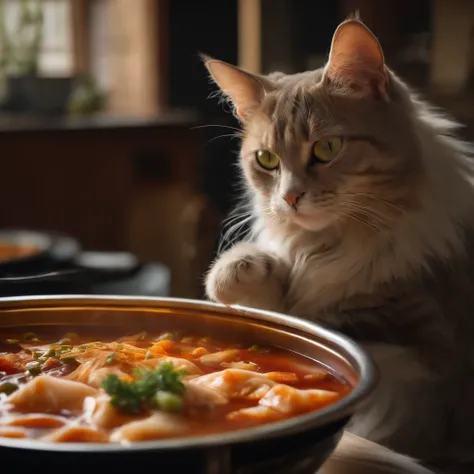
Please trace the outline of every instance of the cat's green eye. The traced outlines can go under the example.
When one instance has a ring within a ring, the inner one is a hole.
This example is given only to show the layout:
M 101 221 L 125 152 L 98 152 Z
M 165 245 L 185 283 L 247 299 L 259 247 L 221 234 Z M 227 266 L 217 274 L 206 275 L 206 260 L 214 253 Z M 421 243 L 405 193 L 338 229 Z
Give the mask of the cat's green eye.
M 258 150 L 255 154 L 258 164 L 263 168 L 267 170 L 274 170 L 278 168 L 280 161 L 278 156 L 266 150 Z
M 338 154 L 342 148 L 343 142 L 341 137 L 328 137 L 330 138 L 319 140 L 313 145 L 312 156 L 313 159 L 311 160 L 312 164 L 317 162 L 324 163 L 328 163 L 332 161 Z

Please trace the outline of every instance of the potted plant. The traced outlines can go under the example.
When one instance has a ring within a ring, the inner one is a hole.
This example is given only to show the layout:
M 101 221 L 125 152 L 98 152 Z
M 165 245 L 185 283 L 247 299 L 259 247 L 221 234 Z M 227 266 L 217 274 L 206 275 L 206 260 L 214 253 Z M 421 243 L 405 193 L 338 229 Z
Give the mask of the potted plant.
M 18 0 L 18 10 L 15 24 L 7 24 L 7 6 L 4 0 L 0 0 L 0 74 L 5 90 L 5 100 L 2 108 L 14 112 L 26 112 L 44 114 L 59 114 L 65 111 L 71 88 L 71 77 L 45 77 L 40 75 L 40 65 L 39 61 L 43 38 L 44 14 L 42 0 Z

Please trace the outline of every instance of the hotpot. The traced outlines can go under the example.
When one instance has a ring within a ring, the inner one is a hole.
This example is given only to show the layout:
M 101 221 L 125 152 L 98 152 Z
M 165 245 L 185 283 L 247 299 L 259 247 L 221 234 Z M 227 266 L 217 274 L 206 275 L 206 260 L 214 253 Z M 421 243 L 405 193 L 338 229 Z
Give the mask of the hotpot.
M 145 330 L 182 330 L 207 336 L 278 346 L 318 360 L 346 379 L 355 388 L 345 398 L 321 410 L 286 420 L 257 427 L 219 434 L 130 444 L 50 443 L 33 440 L 0 438 L 0 461 L 3 467 L 14 467 L 16 472 L 74 472 L 143 473 L 148 472 L 210 474 L 314 474 L 338 443 L 344 427 L 358 408 L 371 392 L 375 383 L 374 367 L 369 357 L 355 342 L 342 335 L 311 322 L 284 315 L 241 307 L 227 307 L 203 301 L 165 298 L 136 298 L 112 296 L 75 296 L 0 298 L 0 339 L 5 328 L 18 328 L 30 331 L 45 329 L 49 326 L 64 326 L 65 333 L 73 328 L 109 327 L 124 334 Z

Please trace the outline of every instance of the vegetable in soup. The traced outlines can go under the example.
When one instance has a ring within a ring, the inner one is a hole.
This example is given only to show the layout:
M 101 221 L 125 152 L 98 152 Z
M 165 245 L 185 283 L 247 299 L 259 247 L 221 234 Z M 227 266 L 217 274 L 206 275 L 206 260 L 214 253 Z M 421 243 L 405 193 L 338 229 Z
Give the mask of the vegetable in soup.
M 232 344 L 205 337 L 173 333 L 153 334 L 142 333 L 118 339 L 95 339 L 89 335 L 67 334 L 60 339 L 52 340 L 53 335 L 29 333 L 22 334 L 12 333 L 0 343 L 0 437 L 41 439 L 53 442 L 133 442 L 202 435 L 242 429 L 282 420 L 323 408 L 348 394 L 352 387 L 321 364 L 294 353 L 275 347 L 264 347 L 257 345 Z

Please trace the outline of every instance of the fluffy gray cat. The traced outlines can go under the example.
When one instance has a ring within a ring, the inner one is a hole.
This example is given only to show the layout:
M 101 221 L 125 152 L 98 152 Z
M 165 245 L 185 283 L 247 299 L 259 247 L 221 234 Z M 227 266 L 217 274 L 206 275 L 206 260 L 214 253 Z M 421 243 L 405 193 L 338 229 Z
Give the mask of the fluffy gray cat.
M 355 338 L 370 352 L 381 372 L 381 382 L 364 409 L 353 419 L 347 434 L 326 467 L 331 474 L 427 472 L 410 458 L 418 459 L 437 472 L 474 473 L 474 255 L 472 251 L 474 215 L 473 173 L 467 147 L 450 135 L 456 125 L 418 100 L 408 88 L 385 64 L 382 49 L 373 34 L 356 18 L 343 22 L 335 32 L 328 62 L 323 69 L 292 75 L 277 74 L 258 76 L 212 58 L 203 58 L 211 76 L 231 103 L 243 126 L 241 164 L 248 191 L 254 223 L 250 238 L 233 246 L 215 261 L 205 281 L 208 297 L 224 304 L 239 304 L 282 312 L 310 319 Z M 382 445 L 406 456 L 396 455 Z

